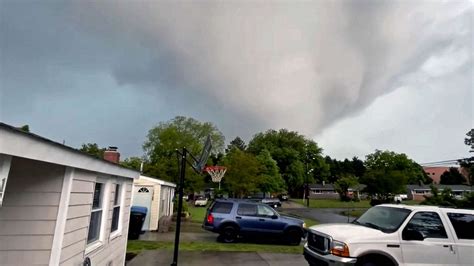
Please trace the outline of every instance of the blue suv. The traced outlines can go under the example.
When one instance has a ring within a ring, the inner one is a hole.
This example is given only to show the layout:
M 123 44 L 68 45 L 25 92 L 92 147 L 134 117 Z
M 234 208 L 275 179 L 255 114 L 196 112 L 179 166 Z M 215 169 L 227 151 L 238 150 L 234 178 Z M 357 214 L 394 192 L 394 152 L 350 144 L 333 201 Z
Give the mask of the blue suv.
M 219 234 L 219 240 L 226 243 L 232 243 L 236 241 L 239 236 L 245 237 L 261 235 L 281 237 L 287 243 L 291 245 L 299 245 L 306 232 L 304 220 L 283 216 L 267 205 L 265 204 L 239 200 L 216 200 L 210 206 L 207 211 L 203 224 L 203 228 Z

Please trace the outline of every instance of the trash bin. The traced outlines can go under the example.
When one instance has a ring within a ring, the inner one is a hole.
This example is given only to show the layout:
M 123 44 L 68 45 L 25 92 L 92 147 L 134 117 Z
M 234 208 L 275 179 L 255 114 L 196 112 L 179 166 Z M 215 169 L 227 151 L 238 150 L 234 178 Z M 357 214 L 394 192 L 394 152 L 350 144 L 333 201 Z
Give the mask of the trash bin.
M 132 206 L 131 209 L 129 226 L 128 237 L 129 240 L 134 240 L 138 239 L 141 232 L 142 227 L 144 223 L 147 212 L 147 208 L 146 207 L 138 206 Z

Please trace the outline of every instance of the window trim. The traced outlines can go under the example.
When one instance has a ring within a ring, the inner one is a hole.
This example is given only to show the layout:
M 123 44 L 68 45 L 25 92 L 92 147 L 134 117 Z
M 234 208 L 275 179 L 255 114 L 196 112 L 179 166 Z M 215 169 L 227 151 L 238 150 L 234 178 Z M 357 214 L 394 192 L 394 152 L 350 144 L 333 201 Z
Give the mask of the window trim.
M 112 240 L 120 236 L 122 236 L 123 226 L 124 209 L 125 201 L 126 187 L 126 183 L 123 181 L 117 181 L 111 185 L 115 186 L 113 185 L 118 185 L 120 186 L 119 191 L 120 195 L 119 196 L 119 205 L 114 205 L 114 203 L 112 203 L 112 211 L 115 207 L 119 206 L 120 207 L 119 211 L 118 226 L 116 230 L 110 232 L 109 240 Z M 112 212 L 111 223 L 111 227 L 112 225 L 113 213 Z
M 96 183 L 100 183 L 104 185 L 103 186 L 101 201 L 102 210 L 100 226 L 99 231 L 99 238 L 91 243 L 87 243 L 87 237 L 86 240 L 86 244 L 85 253 L 86 255 L 100 248 L 104 245 L 105 241 L 106 232 L 105 232 L 108 215 L 109 207 L 110 204 L 108 204 L 110 199 L 110 186 L 111 180 L 106 178 L 98 177 L 94 183 L 94 188 Z M 92 217 L 92 202 L 91 207 L 90 213 L 88 231 L 90 226 L 90 220 Z M 95 195 L 92 193 L 92 197 Z M 95 193 L 95 188 L 94 191 Z
M 400 234 L 404 234 L 402 233 L 407 229 L 409 224 L 416 215 L 422 213 L 432 213 L 436 214 L 443 227 L 446 236 L 445 238 L 437 237 L 426 237 L 425 240 L 428 239 L 432 241 L 445 241 L 449 239 L 451 239 L 449 226 L 448 228 L 446 225 L 443 215 L 442 216 L 439 212 L 432 210 L 421 210 L 413 212 L 412 212 L 411 216 L 409 216 L 406 220 L 402 230 L 401 229 Z M 402 235 L 400 235 L 400 236 L 403 241 L 408 241 L 403 239 Z

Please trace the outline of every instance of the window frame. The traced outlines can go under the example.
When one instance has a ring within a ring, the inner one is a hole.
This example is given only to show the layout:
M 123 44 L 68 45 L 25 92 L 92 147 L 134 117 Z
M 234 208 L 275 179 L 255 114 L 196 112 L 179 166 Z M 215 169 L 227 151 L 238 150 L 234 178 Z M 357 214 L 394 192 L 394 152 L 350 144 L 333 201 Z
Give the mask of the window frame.
M 118 193 L 119 193 L 118 198 L 114 193 L 114 197 L 111 205 L 112 214 L 111 215 L 110 234 L 109 239 L 113 239 L 117 237 L 122 235 L 123 225 L 122 226 L 123 220 L 124 207 L 125 195 L 125 189 L 126 187 L 125 182 L 121 182 L 117 181 L 111 184 L 114 189 L 116 194 L 117 190 L 116 187 L 119 186 Z M 114 219 L 113 212 L 117 206 L 119 209 L 117 225 L 117 229 L 113 231 L 112 232 L 113 217 Z M 117 204 L 115 203 L 115 199 L 117 199 Z
M 109 208 L 109 204 L 107 204 L 110 199 L 110 181 L 105 178 L 97 177 L 94 183 L 92 197 L 94 197 L 95 189 L 95 184 L 99 183 L 102 184 L 102 188 L 100 202 L 101 209 L 102 213 L 100 217 L 101 217 L 99 228 L 98 238 L 91 242 L 89 242 L 88 235 L 87 233 L 85 254 L 88 254 L 103 246 L 105 242 L 106 228 L 107 221 Z M 89 219 L 88 232 L 91 224 L 92 214 L 94 212 L 93 207 L 93 203 L 92 201 Z
M 435 211 L 429 210 L 421 210 L 423 211 L 419 211 L 413 212 L 411 216 L 407 219 L 406 220 L 406 224 L 404 224 L 401 234 L 402 240 L 406 241 L 403 237 L 403 232 L 408 229 L 408 227 L 410 223 L 418 214 L 429 213 L 435 214 L 438 218 L 443 228 L 446 237 L 427 237 L 423 235 L 425 239 L 429 239 L 433 240 L 444 241 L 450 239 L 450 235 L 447 229 L 445 222 L 444 222 L 441 214 Z

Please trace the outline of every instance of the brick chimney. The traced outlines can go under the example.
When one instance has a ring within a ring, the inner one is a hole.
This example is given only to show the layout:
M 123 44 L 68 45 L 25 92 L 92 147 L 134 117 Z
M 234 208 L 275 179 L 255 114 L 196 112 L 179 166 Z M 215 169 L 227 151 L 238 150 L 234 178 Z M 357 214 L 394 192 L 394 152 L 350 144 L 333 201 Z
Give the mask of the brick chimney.
M 108 147 L 104 153 L 104 159 L 110 162 L 118 164 L 120 159 L 120 153 L 116 150 L 119 148 L 111 146 L 109 147 Z

